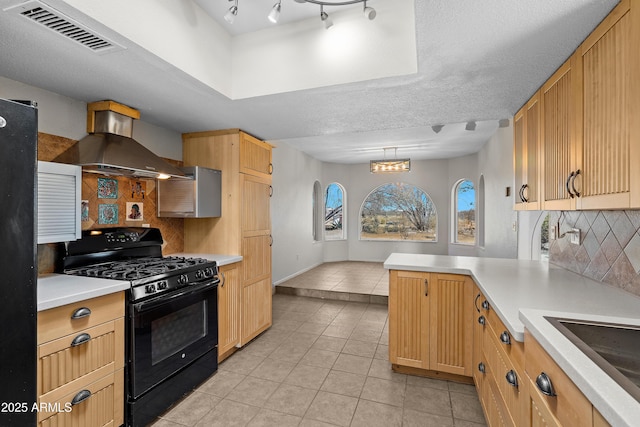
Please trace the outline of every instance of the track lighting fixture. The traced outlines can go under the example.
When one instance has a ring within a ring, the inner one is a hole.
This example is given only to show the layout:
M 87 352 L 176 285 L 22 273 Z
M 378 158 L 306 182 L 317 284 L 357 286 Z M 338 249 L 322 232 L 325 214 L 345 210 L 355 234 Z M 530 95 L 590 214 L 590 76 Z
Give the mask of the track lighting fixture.
M 434 125 L 433 124 L 432 129 L 436 134 L 438 133 L 443 129 L 444 125 L 440 124 L 441 125 Z
M 508 119 L 500 119 L 499 122 L 499 128 L 505 128 L 509 127 L 510 123 L 510 120 Z
M 465 127 L 466 130 L 470 131 L 474 131 L 476 128 L 476 122 L 474 121 L 468 121 Z
M 234 5 L 230 7 L 226 14 L 225 13 L 224 18 L 229 24 L 233 24 L 237 15 L 238 9 L 238 0 L 228 0 L 231 1 L 235 1 Z
M 271 11 L 268 16 L 269 21 L 275 24 L 278 23 L 279 17 L 280 17 L 281 5 L 281 0 L 279 2 L 274 5 Z
M 350 0 L 335 2 L 331 1 L 311 0 L 293 0 L 298 3 L 307 3 L 319 5 L 321 10 L 320 15 L 322 21 L 327 29 L 333 26 L 333 21 L 324 10 L 324 6 L 345 6 L 359 3 L 363 3 L 363 13 L 366 18 L 370 20 L 374 20 L 377 14 L 375 9 L 367 5 L 367 0 Z M 229 24 L 233 24 L 238 12 L 238 0 L 228 0 L 235 3 L 230 7 L 224 16 L 224 18 Z M 268 19 L 273 23 L 278 23 L 280 16 L 282 0 L 278 0 L 268 15 Z

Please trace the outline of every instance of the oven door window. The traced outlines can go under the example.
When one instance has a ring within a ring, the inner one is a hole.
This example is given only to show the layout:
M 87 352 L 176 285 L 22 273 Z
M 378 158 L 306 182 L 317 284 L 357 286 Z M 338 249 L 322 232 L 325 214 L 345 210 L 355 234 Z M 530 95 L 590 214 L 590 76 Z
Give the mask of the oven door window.
M 207 352 L 215 350 L 217 346 L 217 287 L 212 286 L 199 290 L 192 290 L 132 305 L 130 346 L 131 347 L 132 373 L 130 381 L 131 392 L 135 398 L 195 361 Z

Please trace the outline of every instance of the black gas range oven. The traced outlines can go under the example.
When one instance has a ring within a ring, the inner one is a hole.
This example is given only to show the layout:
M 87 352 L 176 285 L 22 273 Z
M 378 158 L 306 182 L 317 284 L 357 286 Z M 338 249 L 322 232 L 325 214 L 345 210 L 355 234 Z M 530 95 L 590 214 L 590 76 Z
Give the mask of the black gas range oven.
M 126 426 L 145 426 L 183 396 L 205 380 L 217 370 L 217 286 L 219 282 L 217 262 L 199 258 L 162 257 L 163 238 L 157 228 L 118 227 L 83 231 L 82 239 L 65 243 L 62 269 L 65 274 L 129 281 L 126 327 Z

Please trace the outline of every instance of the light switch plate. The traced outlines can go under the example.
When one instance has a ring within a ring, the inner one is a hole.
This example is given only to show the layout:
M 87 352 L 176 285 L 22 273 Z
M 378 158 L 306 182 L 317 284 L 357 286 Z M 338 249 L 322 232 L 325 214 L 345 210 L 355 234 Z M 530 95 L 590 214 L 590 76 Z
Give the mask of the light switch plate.
M 580 229 L 576 228 L 574 228 L 571 230 L 570 239 L 570 243 L 572 244 L 579 245 L 580 243 L 580 239 L 581 233 Z
M 550 227 L 549 228 L 549 239 L 552 240 L 556 240 L 557 233 L 556 226 L 554 225 Z

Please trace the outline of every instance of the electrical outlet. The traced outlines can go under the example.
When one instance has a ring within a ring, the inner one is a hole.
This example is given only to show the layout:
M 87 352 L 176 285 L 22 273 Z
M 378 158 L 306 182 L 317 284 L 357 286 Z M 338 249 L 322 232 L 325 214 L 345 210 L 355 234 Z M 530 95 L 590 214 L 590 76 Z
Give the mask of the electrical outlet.
M 557 238 L 557 230 L 555 225 L 554 225 L 549 228 L 549 239 L 552 240 L 556 240 Z
M 581 232 L 580 229 L 576 228 L 573 228 L 570 232 L 570 243 L 572 244 L 579 245 L 580 243 Z

